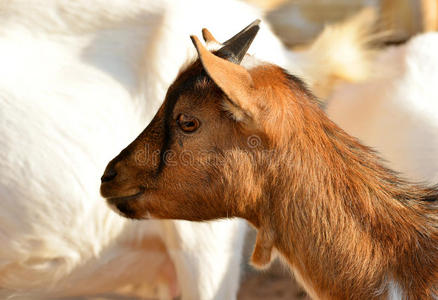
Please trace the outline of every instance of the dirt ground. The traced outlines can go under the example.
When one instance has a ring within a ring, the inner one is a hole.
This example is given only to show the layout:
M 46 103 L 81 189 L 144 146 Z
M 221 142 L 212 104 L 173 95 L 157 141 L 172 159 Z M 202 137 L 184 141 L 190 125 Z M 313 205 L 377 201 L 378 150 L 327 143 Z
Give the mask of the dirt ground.
M 275 263 L 269 270 L 263 271 L 253 271 L 247 272 L 244 276 L 238 296 L 238 300 L 310 300 L 302 288 L 298 286 L 298 285 L 285 268 L 277 263 Z

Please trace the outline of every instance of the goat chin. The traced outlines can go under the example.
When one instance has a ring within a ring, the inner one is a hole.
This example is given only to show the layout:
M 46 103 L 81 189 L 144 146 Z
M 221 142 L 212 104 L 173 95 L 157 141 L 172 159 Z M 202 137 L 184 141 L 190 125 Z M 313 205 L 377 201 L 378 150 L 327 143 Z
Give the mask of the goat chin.
M 0 297 L 40 297 L 83 296 L 114 292 L 169 298 L 181 292 L 183 299 L 235 299 L 239 281 L 239 269 L 245 224 L 236 220 L 201 224 L 173 221 L 134 222 L 120 218 L 109 209 L 98 193 L 99 178 L 107 161 L 137 135 L 154 114 L 164 97 L 166 89 L 178 72 L 179 66 L 196 54 L 187 36 L 198 31 L 201 25 L 210 28 L 220 40 L 261 15 L 255 9 L 237 1 L 228 0 L 215 3 L 200 1 L 159 1 L 145 0 L 133 3 L 114 1 L 47 1 L 42 7 L 39 1 L 18 0 L 1 4 L 0 49 L 0 118 L 1 122 L 0 181 Z M 268 27 L 264 25 L 251 50 L 261 59 L 286 67 L 293 73 L 311 78 L 317 70 L 311 60 L 321 54 L 324 47 L 315 46 L 318 50 L 301 57 L 285 49 Z M 352 42 L 351 49 L 362 49 Z

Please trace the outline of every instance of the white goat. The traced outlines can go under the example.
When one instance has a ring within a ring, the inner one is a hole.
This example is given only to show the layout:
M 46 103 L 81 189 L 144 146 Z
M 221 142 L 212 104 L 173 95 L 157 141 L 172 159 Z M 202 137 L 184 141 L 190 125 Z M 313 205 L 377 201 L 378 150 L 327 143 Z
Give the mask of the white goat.
M 331 118 L 335 121 L 349 133 L 359 138 L 365 143 L 376 148 L 382 155 L 391 167 L 401 172 L 404 176 L 417 181 L 426 181 L 435 184 L 438 180 L 438 108 L 438 33 L 430 33 L 416 36 L 405 45 L 390 48 L 379 54 L 372 64 L 369 78 L 363 82 L 340 85 L 333 93 L 328 101 L 327 111 Z
M 198 1 L 147 0 L 131 2 L 113 0 L 85 1 L 51 0 L 47 1 L 18 0 L 0 3 L 0 137 L 1 143 L 0 164 L 0 298 L 11 296 L 38 298 L 88 295 L 115 292 L 137 292 L 143 296 L 171 297 L 181 292 L 183 299 L 234 299 L 238 288 L 240 256 L 244 231 L 243 222 L 225 221 L 202 224 L 173 221 L 132 222 L 121 218 L 109 210 L 99 194 L 99 178 L 108 160 L 139 133 L 154 114 L 182 63 L 196 53 L 187 37 L 203 26 L 210 28 L 221 41 L 261 13 L 240 2 L 228 0 L 218 2 Z M 281 65 L 298 74 L 303 74 L 294 55 L 286 50 L 267 27 L 262 28 L 252 48 L 259 58 Z

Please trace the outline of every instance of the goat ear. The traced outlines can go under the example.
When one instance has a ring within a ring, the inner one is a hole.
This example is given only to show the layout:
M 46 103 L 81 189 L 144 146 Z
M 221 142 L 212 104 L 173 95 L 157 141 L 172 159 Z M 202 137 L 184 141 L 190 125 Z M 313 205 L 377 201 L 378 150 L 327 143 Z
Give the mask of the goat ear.
M 194 44 L 202 64 L 207 73 L 210 77 L 219 87 L 225 94 L 228 98 L 230 103 L 225 104 L 226 109 L 230 111 L 236 120 L 241 121 L 248 118 L 254 117 L 254 113 L 250 102 L 253 91 L 253 82 L 251 76 L 247 70 L 241 66 L 219 57 L 208 51 L 196 36 L 191 36 L 192 41 Z
M 202 31 L 202 35 L 205 42 L 208 43 L 212 42 L 215 43 L 220 44 L 214 37 L 210 31 L 206 28 L 203 28 Z

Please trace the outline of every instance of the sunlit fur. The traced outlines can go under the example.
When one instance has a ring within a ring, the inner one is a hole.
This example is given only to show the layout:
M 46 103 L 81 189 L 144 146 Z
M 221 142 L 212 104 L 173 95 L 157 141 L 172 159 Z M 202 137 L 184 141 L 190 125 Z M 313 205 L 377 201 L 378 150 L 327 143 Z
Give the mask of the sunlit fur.
M 327 112 L 332 119 L 349 133 L 358 137 L 364 142 L 380 152 L 385 160 L 385 164 L 401 172 L 403 176 L 413 180 L 434 183 L 438 182 L 438 167 L 436 159 L 438 152 L 438 109 L 436 81 L 438 74 L 438 60 L 436 54 L 438 50 L 438 35 L 433 33 L 419 35 L 413 38 L 404 45 L 389 48 L 381 52 L 371 65 L 373 70 L 367 80 L 358 83 L 341 85 L 331 96 L 328 102 Z M 394 292 L 400 289 L 393 288 Z
M 279 252 L 298 275 L 310 294 L 316 299 L 385 299 L 399 295 L 412 299 L 432 299 L 437 293 L 438 270 L 437 189 L 407 182 L 385 167 L 376 153 L 342 130 L 327 117 L 301 81 L 275 65 L 267 64 L 244 71 L 209 55 L 203 55 L 201 50 L 202 65 L 198 60 L 181 73 L 169 90 L 166 99 L 155 118 L 142 134 L 108 165 L 107 172 L 114 169 L 118 174 L 114 181 L 103 184 L 101 190 L 110 203 L 115 202 L 118 208 L 133 218 L 141 218 L 147 213 L 157 218 L 172 218 L 196 221 L 233 217 L 245 218 L 259 230 L 252 259 L 253 263 L 260 266 L 270 262 L 272 248 Z M 199 118 L 202 125 L 195 133 L 185 134 L 175 124 L 176 117 L 180 112 Z M 224 86 L 223 74 L 233 77 L 233 72 L 249 72 L 251 83 L 229 80 L 230 86 Z M 146 148 L 158 151 L 159 160 L 138 160 L 138 155 Z M 145 191 L 134 199 L 115 198 L 123 195 L 126 187 L 132 189 L 142 187 Z M 222 103 L 229 101 L 246 116 L 242 119 L 229 117 L 234 111 L 225 111 Z M 209 153 L 207 158 L 195 154 L 193 163 L 184 164 L 179 154 L 184 153 Z M 163 156 L 171 150 L 177 159 L 171 165 Z M 217 77 L 214 71 L 222 66 L 229 69 Z M 229 89 L 242 88 L 239 93 L 230 94 Z M 229 97 L 225 96 L 213 81 L 217 82 Z M 258 144 L 250 143 L 251 138 L 258 138 Z
M 299 74 L 306 82 L 317 96 L 323 99 L 328 97 L 341 85 L 345 83 L 356 82 L 367 79 L 375 70 L 371 66 L 373 59 L 376 54 L 376 50 L 369 47 L 370 43 L 377 39 L 381 38 L 389 33 L 374 31 L 377 15 L 373 9 L 367 8 L 347 19 L 344 22 L 325 27 L 322 33 L 303 51 L 297 52 L 299 61 L 302 61 L 305 71 L 303 75 Z

